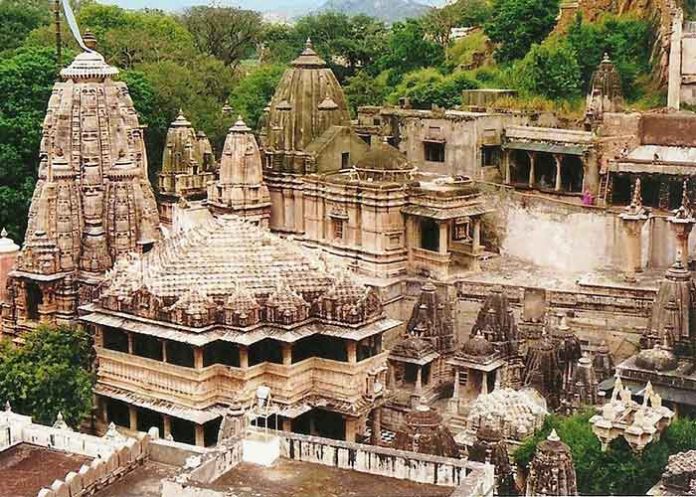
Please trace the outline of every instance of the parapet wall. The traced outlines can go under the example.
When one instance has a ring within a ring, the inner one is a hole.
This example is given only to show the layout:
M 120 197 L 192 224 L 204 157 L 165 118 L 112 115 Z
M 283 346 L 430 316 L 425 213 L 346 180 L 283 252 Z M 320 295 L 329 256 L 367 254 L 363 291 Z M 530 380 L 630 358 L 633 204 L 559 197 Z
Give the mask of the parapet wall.
M 493 496 L 494 470 L 492 465 L 460 459 L 440 457 L 362 444 L 353 443 L 280 431 L 272 431 L 280 440 L 280 456 L 287 459 L 385 477 L 407 480 L 419 483 L 449 487 L 459 496 Z M 200 461 L 200 465 L 177 477 L 163 481 L 162 497 L 224 497 L 225 492 L 203 488 L 235 467 L 242 459 L 242 443 L 238 440 L 227 443 Z
M 426 484 L 456 487 L 463 483 L 474 470 L 479 469 L 484 465 L 463 459 L 446 458 L 375 446 L 341 441 L 284 432 L 277 432 L 281 439 L 281 456 L 293 460 L 367 473 L 380 476 L 403 479 Z
M 148 454 L 149 436 L 142 434 L 139 438 L 115 437 L 97 437 L 60 428 L 55 428 L 36 424 L 28 417 L 5 411 L 0 414 L 0 451 L 19 444 L 25 443 L 45 448 L 93 458 L 91 462 L 82 466 L 77 473 L 70 471 L 63 480 L 55 480 L 49 488 L 44 488 L 38 493 L 38 497 L 79 497 L 91 495 L 98 489 L 112 483 L 143 463 Z

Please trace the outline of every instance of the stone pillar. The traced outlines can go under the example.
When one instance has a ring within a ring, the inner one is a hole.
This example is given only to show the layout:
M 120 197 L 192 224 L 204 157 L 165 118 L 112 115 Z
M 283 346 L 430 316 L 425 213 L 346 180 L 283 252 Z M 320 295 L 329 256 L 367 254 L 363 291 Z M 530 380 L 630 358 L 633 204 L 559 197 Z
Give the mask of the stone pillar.
M 345 441 L 354 443 L 356 441 L 357 431 L 357 418 L 345 416 Z
M 309 421 L 309 432 L 310 436 L 317 436 L 316 421 L 313 415 L 311 415 Z
M 200 424 L 196 424 L 195 427 L 195 442 L 196 446 L 203 447 L 205 446 L 205 437 L 204 426 Z
M 672 109 L 679 110 L 681 101 L 681 90 L 682 76 L 681 72 L 682 62 L 682 41 L 683 19 L 683 10 L 677 9 L 676 13 L 672 17 L 669 58 L 668 71 L 668 93 L 667 106 Z
M 506 149 L 503 152 L 503 156 L 504 178 L 504 185 L 511 185 L 511 177 L 510 154 L 511 156 L 510 150 Z
M 690 234 L 696 221 L 696 218 L 692 209 L 689 197 L 688 186 L 688 182 L 684 180 L 682 198 L 682 202 L 680 208 L 675 211 L 674 215 L 667 219 L 675 236 L 676 240 L 677 253 L 683 267 L 688 269 L 689 261 L 689 240 Z
M 473 227 L 472 240 L 472 247 L 474 254 L 480 249 L 481 245 L 481 217 L 472 218 Z
M 132 332 L 127 332 L 128 346 L 128 353 L 132 355 L 134 352 L 134 336 Z
M 129 427 L 131 431 L 137 431 L 138 425 L 137 427 L 138 417 L 137 409 L 134 405 L 130 405 L 128 406 L 129 414 Z
M 248 347 L 240 345 L 239 348 L 239 358 L 240 368 L 243 369 L 247 369 L 249 366 L 249 362 Z
M 288 366 L 292 365 L 292 345 L 288 343 L 283 343 L 282 346 L 282 355 L 283 365 Z
M 167 415 L 163 415 L 163 437 L 166 441 L 167 440 L 171 438 L 171 417 Z
M 535 176 L 535 171 L 536 153 L 534 152 L 527 152 L 530 161 L 530 165 L 529 180 L 528 185 L 530 188 L 534 188 Z
M 555 189 L 557 192 L 561 191 L 562 185 L 562 163 L 563 157 L 559 154 L 554 154 L 555 164 L 556 168 Z
M 628 281 L 636 281 L 636 272 L 642 272 L 642 229 L 645 223 L 649 218 L 649 212 L 643 207 L 640 190 L 641 190 L 641 182 L 639 177 L 635 183 L 633 198 L 630 206 L 619 216 L 622 222 L 624 229 L 626 253 L 625 256 L 625 279 Z
M 20 247 L 13 242 L 10 238 L 8 238 L 6 230 L 2 229 L 0 233 L 0 303 L 4 302 L 6 298 L 6 286 L 9 275 L 15 263 L 20 250 Z
M 288 418 L 283 418 L 282 423 L 282 430 L 286 432 L 292 432 L 292 419 Z
M 371 438 L 370 443 L 374 445 L 378 445 L 381 440 L 381 407 L 376 407 L 372 412 Z
M 194 353 L 194 368 L 197 369 L 202 369 L 204 366 L 204 357 L 203 348 L 201 347 L 194 347 L 193 351 Z
M 450 400 L 448 405 L 450 412 L 457 414 L 458 412 L 460 393 L 460 373 L 459 366 L 454 366 L 455 372 L 452 396 Z
M 107 402 L 106 398 L 102 397 L 98 397 L 98 407 L 99 417 L 102 423 L 107 427 L 109 423 L 108 414 Z
M 165 340 L 160 340 L 160 342 L 162 350 L 162 361 L 165 363 L 169 362 L 168 361 L 168 356 L 167 351 L 168 353 L 167 346 L 167 341 Z
M 484 395 L 488 394 L 488 373 L 484 370 L 482 373 L 481 394 Z
M 441 222 L 439 225 L 439 253 L 445 256 L 448 252 L 448 222 Z
M 419 398 L 422 393 L 422 366 L 418 365 L 416 381 L 414 390 L 414 394 L 418 396 Z
M 346 341 L 347 354 L 348 362 L 353 364 L 358 362 L 357 361 L 357 342 L 351 340 Z

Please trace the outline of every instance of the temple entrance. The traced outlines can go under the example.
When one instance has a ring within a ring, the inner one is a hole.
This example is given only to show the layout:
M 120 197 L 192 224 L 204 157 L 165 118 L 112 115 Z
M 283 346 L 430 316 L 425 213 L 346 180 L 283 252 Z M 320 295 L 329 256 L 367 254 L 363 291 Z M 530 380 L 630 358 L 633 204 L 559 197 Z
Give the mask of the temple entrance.
M 576 156 L 564 156 L 561 171 L 561 187 L 563 191 L 574 193 L 582 193 L 583 189 L 584 175 L 584 165 L 582 159 Z
M 164 434 L 164 422 L 161 414 L 149 409 L 141 408 L 137 408 L 137 430 L 141 432 L 148 432 L 150 428 L 155 427 L 159 429 L 160 434 Z
M 162 344 L 160 340 L 156 338 L 144 335 L 135 334 L 133 338 L 133 350 L 135 355 L 146 358 L 158 361 L 162 361 L 163 357 Z
M 552 190 L 555 188 L 556 180 L 556 172 L 557 172 L 555 159 L 551 154 L 543 153 L 537 153 L 535 161 L 535 172 L 534 185 L 540 189 L 545 190 Z
M 129 409 L 126 403 L 113 399 L 102 397 L 104 407 L 106 410 L 106 418 L 108 423 L 114 422 L 113 423 L 118 426 L 129 429 L 130 427 L 130 422 Z
M 174 441 L 191 445 L 195 445 L 195 425 L 193 422 L 174 417 L 171 417 L 171 435 Z
M 426 218 L 421 220 L 420 227 L 420 245 L 423 249 L 435 252 L 439 251 L 440 241 L 440 232 L 438 224 L 434 220 Z
M 36 321 L 40 319 L 39 309 L 43 302 L 43 294 L 38 284 L 31 282 L 27 282 L 26 286 L 27 304 L 27 316 L 29 320 Z
M 292 423 L 292 428 L 293 432 L 314 436 L 329 438 L 339 440 L 345 440 L 345 421 L 343 416 L 337 413 L 318 408 L 316 408 L 294 419 Z
M 630 205 L 632 194 L 632 185 L 630 176 L 626 175 L 616 175 L 613 177 L 612 190 L 612 205 Z
M 528 185 L 530 173 L 531 164 L 529 156 L 525 151 L 513 150 L 510 153 L 510 180 L 512 184 Z

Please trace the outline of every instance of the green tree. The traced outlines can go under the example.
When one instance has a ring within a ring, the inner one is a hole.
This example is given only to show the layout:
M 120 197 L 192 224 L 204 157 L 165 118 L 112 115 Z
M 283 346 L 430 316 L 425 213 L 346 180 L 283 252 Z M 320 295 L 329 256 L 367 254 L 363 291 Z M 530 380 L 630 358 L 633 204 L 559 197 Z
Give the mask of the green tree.
M 583 495 L 642 495 L 658 481 L 670 455 L 696 447 L 696 421 L 684 418 L 676 419 L 658 441 L 650 443 L 640 455 L 633 452 L 623 438 L 613 440 L 607 452 L 602 452 L 599 441 L 592 431 L 589 419 L 594 413 L 590 410 L 570 417 L 564 417 L 553 415 L 547 418 L 543 427 L 537 434 L 524 441 L 514 454 L 514 459 L 519 466 L 526 470 L 539 442 L 545 439 L 552 429 L 556 429 L 559 436 L 571 449 L 575 466 L 579 493 Z
M 42 124 L 56 75 L 56 64 L 55 53 L 52 49 L 38 48 L 23 48 L 14 52 L 12 56 L 0 59 L 0 92 L 3 96 L 0 102 L 0 227 L 4 226 L 16 241 L 23 241 L 27 215 L 38 167 L 40 141 Z
M 491 6 L 488 0 L 460 0 L 440 8 L 431 9 L 423 18 L 423 22 L 426 32 L 436 41 L 445 48 L 449 46 L 451 32 L 452 28 L 478 26 L 490 18 L 491 10 Z
M 394 23 L 388 41 L 387 49 L 379 62 L 381 69 L 390 71 L 389 85 L 396 85 L 406 73 L 428 66 L 436 67 L 444 63 L 444 48 L 437 43 L 427 38 L 423 24 L 417 20 L 410 19 L 404 22 Z
M 6 51 L 20 47 L 31 31 L 49 22 L 50 20 L 48 9 L 36 5 L 21 3 L 16 0 L 0 0 L 0 50 Z
M 540 45 L 535 44 L 520 63 L 517 71 L 521 89 L 531 94 L 540 95 L 553 100 L 577 98 L 580 94 L 581 86 L 581 72 L 574 51 L 563 41 L 550 40 Z
M 63 414 L 65 421 L 73 427 L 77 427 L 91 411 L 93 377 L 90 371 L 92 359 L 92 347 L 89 335 L 82 328 L 52 327 L 41 326 L 23 336 L 27 342 L 21 347 L 14 347 L 9 340 L 0 343 L 0 398 L 9 402 L 15 411 L 30 416 L 39 423 L 50 424 L 54 422 L 59 412 Z
M 246 121 L 247 125 L 254 129 L 258 129 L 258 124 L 265 108 L 269 103 L 284 72 L 284 67 L 281 65 L 263 65 L 253 69 L 235 85 L 230 95 L 229 102 L 235 113 L 241 115 Z
M 615 16 L 609 15 L 602 17 L 598 22 L 588 23 L 583 21 L 582 16 L 578 15 L 569 29 L 567 37 L 568 44 L 575 51 L 578 64 L 580 66 L 583 89 L 587 90 L 593 73 L 602 59 L 604 53 L 608 54 L 614 62 L 621 77 L 624 94 L 629 99 L 634 99 L 640 96 L 637 81 L 641 75 L 648 75 L 651 71 L 650 60 L 652 43 L 650 24 L 646 20 L 629 17 Z
M 491 17 L 484 27 L 486 33 L 493 42 L 499 44 L 496 53 L 496 59 L 501 62 L 509 61 L 524 57 L 534 43 L 540 43 L 554 28 L 559 9 L 559 0 L 494 0 Z
M 445 108 L 451 108 L 461 105 L 462 90 L 478 88 L 478 83 L 470 78 L 468 74 L 460 72 L 445 76 L 433 68 L 426 68 L 407 74 L 391 94 L 389 100 L 394 104 L 400 97 L 407 97 L 414 108 L 423 109 L 429 109 L 434 105 Z
M 344 88 L 345 93 L 349 103 L 352 114 L 356 116 L 358 107 L 372 105 L 381 105 L 386 98 L 387 94 L 386 75 L 381 75 L 377 77 L 370 76 L 367 71 L 359 71 L 356 75 L 350 78 Z
M 182 18 L 184 24 L 193 36 L 196 45 L 200 51 L 214 56 L 229 66 L 235 66 L 244 58 L 249 56 L 254 52 L 256 45 L 260 40 L 262 31 L 262 17 L 258 12 L 228 7 L 195 6 L 186 10 Z

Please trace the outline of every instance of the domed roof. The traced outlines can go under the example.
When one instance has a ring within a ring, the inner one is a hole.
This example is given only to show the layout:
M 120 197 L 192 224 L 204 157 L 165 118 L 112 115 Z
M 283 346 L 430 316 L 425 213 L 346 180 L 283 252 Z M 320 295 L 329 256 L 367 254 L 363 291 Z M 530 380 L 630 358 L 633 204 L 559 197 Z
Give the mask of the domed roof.
M 418 359 L 433 354 L 438 354 L 430 342 L 421 338 L 413 336 L 408 336 L 396 344 L 391 351 L 391 355 L 401 357 Z
M 370 149 L 356 165 L 356 170 L 369 172 L 376 171 L 411 171 L 414 169 L 404 154 L 394 147 L 382 141 L 373 144 Z
M 436 411 L 421 401 L 421 404 L 414 409 L 405 414 L 403 424 L 397 433 L 394 442 L 394 448 L 447 457 L 458 457 L 459 451 L 457 444 L 450 430 L 444 425 L 442 416 Z
M 678 362 L 674 354 L 669 350 L 662 347 L 657 343 L 654 348 L 641 351 L 636 358 L 636 365 L 639 367 L 660 372 L 673 370 L 677 368 Z
M 285 72 L 272 99 L 266 122 L 266 148 L 289 151 L 304 151 L 306 147 L 332 126 L 350 126 L 350 116 L 344 93 L 333 72 L 316 53 L 309 39 L 304 50 Z
M 477 357 L 483 357 L 488 356 L 494 353 L 495 349 L 493 344 L 484 338 L 482 334 L 479 331 L 475 336 L 471 338 L 463 344 L 460 352 L 465 355 Z

